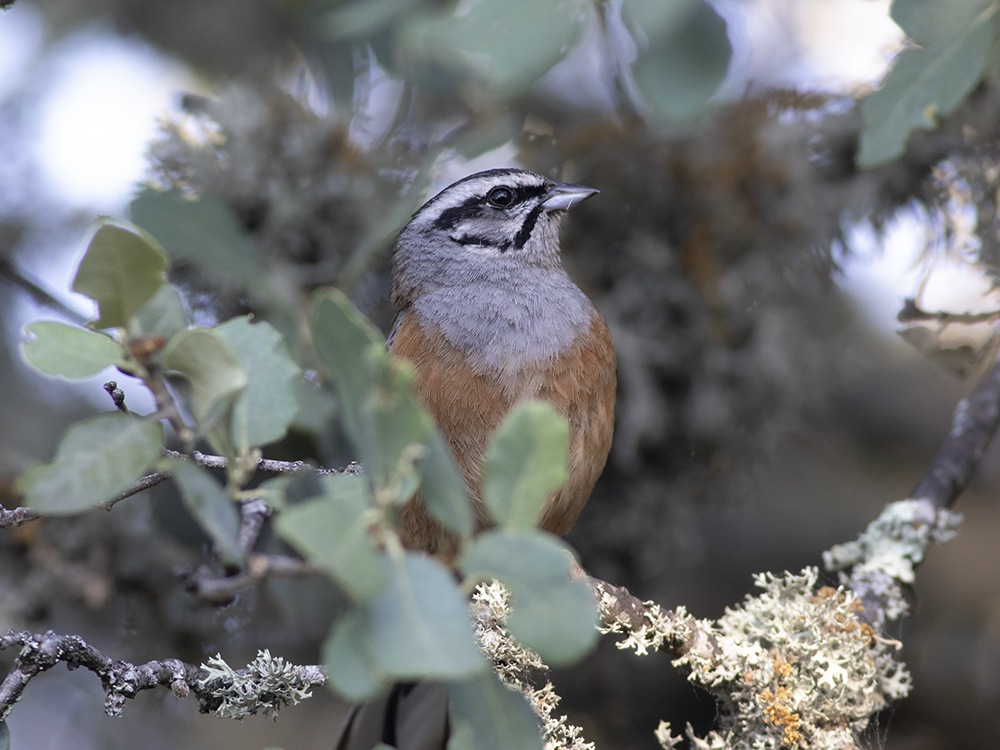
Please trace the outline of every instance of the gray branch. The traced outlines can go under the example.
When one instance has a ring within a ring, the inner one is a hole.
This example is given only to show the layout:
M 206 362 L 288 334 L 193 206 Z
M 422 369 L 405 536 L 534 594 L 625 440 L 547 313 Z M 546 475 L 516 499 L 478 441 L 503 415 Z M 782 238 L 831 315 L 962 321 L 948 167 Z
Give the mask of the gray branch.
M 71 670 L 82 667 L 99 675 L 105 695 L 105 711 L 110 716 L 121 716 L 126 699 L 135 697 L 139 692 L 160 686 L 169 687 L 177 699 L 195 693 L 201 712 L 235 717 L 259 712 L 274 713 L 283 705 L 291 705 L 309 696 L 311 687 L 326 683 L 326 676 L 320 666 L 295 666 L 262 651 L 247 669 L 233 670 L 218 657 L 210 660 L 208 666 L 194 666 L 175 659 L 168 659 L 136 665 L 108 657 L 75 635 L 58 635 L 51 631 L 41 634 L 10 631 L 0 638 L 0 649 L 20 648 L 11 670 L 0 686 L 0 721 L 6 719 L 32 678 L 62 662 Z

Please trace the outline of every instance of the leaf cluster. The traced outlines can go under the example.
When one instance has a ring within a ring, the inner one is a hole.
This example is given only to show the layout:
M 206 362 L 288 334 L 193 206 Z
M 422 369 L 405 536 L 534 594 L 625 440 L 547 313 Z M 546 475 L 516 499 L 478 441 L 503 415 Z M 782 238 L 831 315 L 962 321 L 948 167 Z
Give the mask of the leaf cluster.
M 213 326 L 189 326 L 179 291 L 164 279 L 169 257 L 146 231 L 117 221 L 101 220 L 78 270 L 74 287 L 96 301 L 100 317 L 86 328 L 51 322 L 31 323 L 22 350 L 25 361 L 47 375 L 77 378 L 114 366 L 154 392 L 158 407 L 152 414 L 110 413 L 77 423 L 67 432 L 52 462 L 28 470 L 16 483 L 28 506 L 46 515 L 78 513 L 101 503 L 108 505 L 150 470 L 167 473 L 176 485 L 186 508 L 212 542 L 216 557 L 233 576 L 252 565 L 253 540 L 241 535 L 241 506 L 263 498 L 275 515 L 274 531 L 341 588 L 349 604 L 333 625 L 322 651 L 331 686 L 345 697 L 361 701 L 387 690 L 394 681 L 429 677 L 447 681 L 461 741 L 474 745 L 482 732 L 510 725 L 507 748 L 541 747 L 536 719 L 523 697 L 500 686 L 479 649 L 470 618 L 467 596 L 479 581 L 501 580 L 512 594 L 511 634 L 553 664 L 571 664 L 594 646 L 595 607 L 584 582 L 570 580 L 571 552 L 560 540 L 534 529 L 547 497 L 567 480 L 568 424 L 550 405 L 530 401 L 515 408 L 497 432 L 487 454 L 483 497 L 496 528 L 477 535 L 467 490 L 444 441 L 412 390 L 414 374 L 408 363 L 390 358 L 380 333 L 339 290 L 322 288 L 311 297 L 307 342 L 290 342 L 272 325 L 241 316 Z M 335 390 L 343 427 L 364 470 L 322 475 L 305 498 L 289 499 L 287 476 L 250 487 L 260 449 L 285 437 L 303 404 L 303 368 L 289 355 L 294 349 L 320 365 Z M 418 494 L 430 513 L 455 539 L 451 554 L 440 559 L 404 547 L 397 527 L 401 508 Z M 188 454 L 203 442 L 227 459 L 224 482 L 190 458 L 163 455 L 165 421 Z

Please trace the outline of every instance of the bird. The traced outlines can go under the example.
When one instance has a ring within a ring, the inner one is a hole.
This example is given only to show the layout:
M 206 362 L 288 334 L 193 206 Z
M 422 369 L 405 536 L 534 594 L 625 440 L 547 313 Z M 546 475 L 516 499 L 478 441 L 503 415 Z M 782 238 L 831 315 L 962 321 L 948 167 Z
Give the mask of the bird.
M 494 169 L 473 174 L 447 187 L 417 210 L 398 236 L 393 255 L 391 297 L 397 311 L 388 341 L 390 354 L 408 360 L 415 370 L 415 393 L 434 418 L 455 459 L 471 500 L 476 533 L 493 526 L 482 497 L 484 455 L 494 432 L 515 404 L 527 399 L 547 400 L 569 423 L 568 482 L 547 499 L 537 527 L 561 536 L 573 527 L 607 461 L 612 439 L 616 385 L 616 359 L 610 331 L 603 317 L 562 267 L 558 229 L 566 210 L 599 192 L 593 188 L 556 182 L 524 169 Z M 379 743 L 400 750 L 444 750 L 451 732 L 445 684 L 429 680 L 394 685 L 387 695 L 351 709 L 334 746 L 336 750 L 368 750 Z M 429 515 L 418 494 L 401 507 L 398 530 L 404 546 L 451 560 L 459 551 L 459 539 Z
M 415 388 L 418 398 L 431 413 L 453 455 L 471 499 L 476 533 L 493 525 L 482 498 L 484 454 L 496 429 L 515 404 L 527 399 L 547 400 L 569 423 L 568 482 L 548 498 L 538 521 L 539 529 L 564 536 L 575 523 L 605 465 L 612 441 L 616 384 L 616 360 L 611 334 L 603 316 L 566 272 L 561 261 L 559 227 L 568 209 L 599 192 L 593 188 L 558 182 L 524 169 L 507 168 L 478 172 L 451 184 L 417 210 L 398 236 L 392 260 L 391 300 L 397 311 L 388 341 L 390 354 L 408 360 L 416 371 Z M 398 527 L 404 546 L 449 558 L 458 552 L 458 539 L 428 514 L 418 495 L 401 508 Z

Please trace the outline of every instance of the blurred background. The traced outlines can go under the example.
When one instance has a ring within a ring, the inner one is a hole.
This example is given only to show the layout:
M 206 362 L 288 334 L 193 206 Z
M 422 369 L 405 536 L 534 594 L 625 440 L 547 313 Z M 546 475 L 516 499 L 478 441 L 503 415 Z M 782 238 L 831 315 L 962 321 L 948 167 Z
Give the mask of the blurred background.
M 935 131 L 916 131 L 901 154 L 863 171 L 855 163 L 864 122 L 858 101 L 880 83 L 906 41 L 885 0 L 563 0 L 352 0 L 16 0 L 0 16 L 0 505 L 14 508 L 13 480 L 25 468 L 50 458 L 68 424 L 112 406 L 100 383 L 117 378 L 133 410 L 151 408 L 142 390 L 119 372 L 73 383 L 42 378 L 18 359 L 22 325 L 38 318 L 75 321 L 92 315 L 86 300 L 67 291 L 94 218 L 104 214 L 132 220 L 155 235 L 176 258 L 170 272 L 194 320 L 204 325 L 252 311 L 297 341 L 304 300 L 317 285 L 342 287 L 385 332 L 389 323 L 388 265 L 394 234 L 423 201 L 454 180 L 483 168 L 517 165 L 601 190 L 564 222 L 564 265 L 605 314 L 620 361 L 616 435 L 609 466 L 569 540 L 591 573 L 664 605 L 715 618 L 751 590 L 751 573 L 818 565 L 823 549 L 854 538 L 887 502 L 905 498 L 920 479 L 949 428 L 952 411 L 994 350 L 992 317 L 975 326 L 924 324 L 896 333 L 905 297 L 929 311 L 976 312 L 1000 309 L 996 215 L 1000 89 L 987 75 Z M 137 662 L 174 656 L 196 664 L 219 652 L 236 667 L 262 649 L 313 664 L 340 595 L 320 579 L 272 581 L 221 610 L 196 603 L 184 592 L 178 576 L 207 560 L 207 543 L 165 484 L 104 512 L 40 521 L 0 534 L 0 628 L 76 633 L 114 657 Z M 933 552 L 918 574 L 916 612 L 898 635 L 914 679 L 914 693 L 869 730 L 870 746 L 912 750 L 993 747 L 1000 730 L 1000 466 L 995 445 L 957 508 L 967 516 L 960 537 Z M 32 682 L 9 722 L 16 748 L 329 748 L 345 707 L 327 692 L 270 720 L 228 721 L 205 716 L 163 691 L 141 694 L 116 721 L 104 716 L 96 677 L 58 668 Z M 713 702 L 677 677 L 665 656 L 634 657 L 606 642 L 582 664 L 553 675 L 564 710 L 600 750 L 658 747 L 652 733 L 661 718 L 705 732 L 716 716 Z M 303 408 L 293 434 L 265 455 L 337 466 L 351 460 L 327 397 L 318 390 Z

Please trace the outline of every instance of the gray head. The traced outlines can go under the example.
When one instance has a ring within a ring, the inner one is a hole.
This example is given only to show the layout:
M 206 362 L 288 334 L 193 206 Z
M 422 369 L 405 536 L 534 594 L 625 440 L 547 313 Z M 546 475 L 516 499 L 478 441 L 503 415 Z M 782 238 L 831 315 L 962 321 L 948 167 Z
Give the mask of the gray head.
M 400 310 L 425 294 L 444 288 L 508 282 L 513 284 L 529 269 L 560 269 L 558 230 L 563 213 L 572 206 L 598 192 L 592 188 L 555 182 L 533 172 L 517 169 L 495 169 L 474 174 L 453 184 L 423 205 L 413 216 L 398 238 L 393 264 L 392 300 Z

